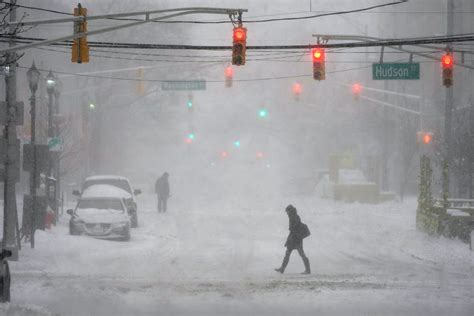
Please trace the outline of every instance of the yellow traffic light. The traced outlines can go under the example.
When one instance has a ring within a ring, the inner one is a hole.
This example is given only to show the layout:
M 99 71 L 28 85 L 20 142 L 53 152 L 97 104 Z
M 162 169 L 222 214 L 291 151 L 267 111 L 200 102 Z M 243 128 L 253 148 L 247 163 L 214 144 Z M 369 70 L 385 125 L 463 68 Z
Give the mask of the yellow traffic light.
M 82 36 L 84 37 L 77 38 L 73 40 L 72 51 L 72 56 L 71 61 L 74 63 L 89 63 L 89 48 L 87 42 L 87 36 Z M 74 21 L 74 34 L 83 33 L 87 32 L 87 24 L 86 20 L 87 10 L 86 8 L 82 8 L 81 4 L 78 4 L 78 8 L 74 8 L 74 16 L 83 16 L 83 19 L 80 21 Z

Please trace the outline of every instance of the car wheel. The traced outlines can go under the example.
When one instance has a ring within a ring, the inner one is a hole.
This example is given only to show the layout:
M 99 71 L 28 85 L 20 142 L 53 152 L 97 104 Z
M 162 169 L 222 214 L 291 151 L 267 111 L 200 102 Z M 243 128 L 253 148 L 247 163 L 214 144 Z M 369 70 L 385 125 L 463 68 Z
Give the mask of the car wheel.
M 10 280 L 11 280 L 8 262 L 6 260 L 2 262 L 2 273 L 0 277 L 0 301 L 3 302 L 9 302 L 10 300 Z
M 124 235 L 122 238 L 122 241 L 130 241 L 131 237 L 130 231 L 130 227 L 128 225 L 125 230 Z
M 131 227 L 133 228 L 137 228 L 138 226 L 138 221 L 137 214 L 136 212 L 132 215 L 131 222 Z
M 70 224 L 69 227 L 69 231 L 70 235 L 79 235 L 79 233 L 72 227 L 74 226 Z

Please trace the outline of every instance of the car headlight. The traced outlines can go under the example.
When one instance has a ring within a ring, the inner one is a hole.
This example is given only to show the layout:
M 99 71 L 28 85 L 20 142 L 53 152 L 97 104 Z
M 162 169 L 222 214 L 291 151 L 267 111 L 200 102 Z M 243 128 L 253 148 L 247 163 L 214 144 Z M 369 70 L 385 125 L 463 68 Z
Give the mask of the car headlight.
M 112 228 L 117 229 L 121 229 L 126 228 L 127 224 L 126 222 L 121 222 L 119 223 L 114 223 L 112 224 Z

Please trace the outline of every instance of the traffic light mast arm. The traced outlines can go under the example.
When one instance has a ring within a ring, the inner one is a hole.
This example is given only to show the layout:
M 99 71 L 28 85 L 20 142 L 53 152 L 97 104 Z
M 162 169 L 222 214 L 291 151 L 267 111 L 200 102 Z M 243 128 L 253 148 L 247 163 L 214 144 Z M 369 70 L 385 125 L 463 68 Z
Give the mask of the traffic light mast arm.
M 367 43 L 373 42 L 376 43 L 385 39 L 375 37 L 352 35 L 341 35 L 319 34 L 313 34 L 313 37 L 323 38 L 329 40 L 329 39 L 340 40 L 346 40 L 350 41 L 357 40 Z M 387 46 L 392 49 L 411 54 L 433 60 L 439 61 L 439 58 L 431 55 L 409 50 L 402 48 L 400 44 L 400 46 Z M 474 66 L 466 64 L 458 63 L 454 63 L 454 65 L 470 69 L 474 69 Z M 433 49 L 433 46 L 411 44 L 410 46 L 416 46 L 425 48 L 429 47 Z M 435 48 L 438 49 L 440 48 Z
M 0 49 L 0 55 L 8 52 L 19 51 L 35 47 L 48 45 L 49 44 L 80 38 L 86 36 L 90 36 L 104 33 L 135 26 L 185 15 L 200 14 L 222 14 L 226 15 L 244 12 L 248 11 L 245 9 L 230 9 L 208 8 L 183 8 L 181 9 L 176 9 L 142 12 L 116 14 L 114 15 L 105 15 L 97 17 L 91 16 L 87 16 L 88 21 L 93 20 L 140 15 L 145 15 L 145 20 L 138 21 L 115 26 L 96 30 L 83 33 L 79 33 L 52 39 L 40 41 L 39 42 L 16 46 Z M 184 11 L 154 18 L 150 18 L 151 14 L 176 11 Z M 75 17 L 68 19 L 61 19 L 62 22 L 71 21 L 82 21 L 84 17 Z M 54 20 L 36 21 L 33 25 L 55 23 Z M 31 22 L 16 22 L 22 25 L 31 25 Z
M 360 98 L 363 99 L 388 107 L 393 109 L 410 113 L 418 115 L 421 115 L 421 112 L 409 109 L 396 105 L 386 102 L 371 98 L 366 96 L 360 95 Z

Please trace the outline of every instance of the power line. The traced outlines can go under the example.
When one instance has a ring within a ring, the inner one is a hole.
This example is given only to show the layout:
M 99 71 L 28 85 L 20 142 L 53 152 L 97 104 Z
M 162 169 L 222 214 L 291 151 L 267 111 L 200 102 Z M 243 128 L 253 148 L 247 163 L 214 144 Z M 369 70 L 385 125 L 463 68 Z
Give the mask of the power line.
M 247 46 L 247 50 L 269 50 L 308 49 L 318 47 L 330 49 L 341 48 L 385 47 L 388 46 L 402 46 L 428 44 L 456 43 L 461 42 L 469 42 L 474 41 L 474 37 L 473 33 L 462 34 L 449 36 L 424 37 L 414 38 L 391 39 L 366 42 L 355 42 L 343 43 L 327 44 L 283 45 L 265 45 Z M 231 46 L 194 45 L 176 44 L 158 44 L 136 43 L 120 43 L 92 41 L 88 43 L 90 47 L 111 48 L 136 49 L 144 49 L 197 50 L 231 50 Z M 30 42 L 42 41 L 45 39 L 37 38 L 32 38 L 4 35 L 0 35 L 0 38 L 5 38 L 23 43 Z M 72 41 L 64 41 L 59 43 L 54 43 L 51 45 L 57 45 L 68 46 L 72 45 Z
M 290 21 L 311 19 L 324 17 L 329 16 L 342 15 L 354 13 L 358 13 L 368 11 L 379 8 L 391 6 L 407 2 L 405 0 L 393 2 L 356 9 L 351 10 L 341 11 L 336 11 L 314 15 L 295 17 L 273 18 L 269 19 L 257 20 L 248 20 L 242 19 L 242 23 L 263 23 L 285 21 Z M 175 24 L 179 23 L 184 24 L 217 24 L 232 23 L 228 20 L 214 21 L 184 21 L 180 20 L 178 21 L 154 21 L 154 23 L 158 23 Z M 71 13 L 35 7 L 19 5 L 16 6 L 28 9 L 48 12 L 67 15 L 71 16 Z M 142 19 L 128 18 L 106 18 L 110 20 L 125 21 L 143 21 Z

